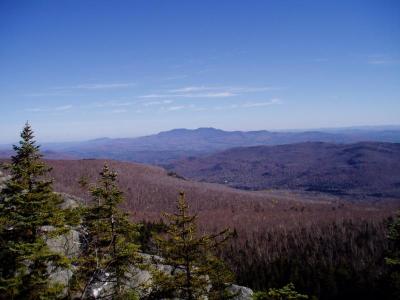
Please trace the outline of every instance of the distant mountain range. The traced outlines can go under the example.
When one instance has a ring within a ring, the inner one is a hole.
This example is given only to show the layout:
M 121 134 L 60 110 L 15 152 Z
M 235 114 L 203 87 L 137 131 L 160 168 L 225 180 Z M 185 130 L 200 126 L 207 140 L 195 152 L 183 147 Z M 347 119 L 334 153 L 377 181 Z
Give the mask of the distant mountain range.
M 353 199 L 374 198 L 394 198 L 400 199 L 400 143 L 392 143 L 361 142 L 354 144 L 337 144 L 317 142 L 308 142 L 296 144 L 273 146 L 261 146 L 236 148 L 198 158 L 193 157 L 174 162 L 166 167 L 171 171 L 183 176 L 194 180 L 225 184 L 232 187 L 251 190 L 276 189 L 287 189 L 320 192 L 342 196 L 349 196 Z
M 329 132 L 315 131 L 298 132 L 242 131 L 227 131 L 212 128 L 176 129 L 153 135 L 135 138 L 105 138 L 73 143 L 44 144 L 42 148 L 44 156 L 49 159 L 110 159 L 160 165 L 180 176 L 196 180 L 224 184 L 236 188 L 254 190 L 271 189 L 287 189 L 299 191 L 313 191 L 355 198 L 400 198 L 400 131 L 396 128 L 367 128 L 329 129 Z M 0 157 L 8 157 L 12 154 L 11 146 L 0 148 Z
M 42 150 L 48 151 L 46 157 L 54 159 L 59 158 L 63 159 L 82 158 L 104 158 L 163 165 L 186 157 L 206 155 L 236 147 L 244 147 L 264 145 L 280 145 L 307 142 L 350 143 L 370 141 L 381 142 L 400 142 L 400 129 L 396 127 L 368 127 L 364 128 L 329 129 L 325 131 L 283 132 L 273 132 L 264 130 L 258 131 L 225 131 L 213 128 L 185 129 L 176 129 L 152 135 L 135 138 L 103 138 L 81 142 L 65 143 L 53 143 L 43 144 Z M 5 157 L 10 155 L 11 145 L 1 147 L 0 156 Z

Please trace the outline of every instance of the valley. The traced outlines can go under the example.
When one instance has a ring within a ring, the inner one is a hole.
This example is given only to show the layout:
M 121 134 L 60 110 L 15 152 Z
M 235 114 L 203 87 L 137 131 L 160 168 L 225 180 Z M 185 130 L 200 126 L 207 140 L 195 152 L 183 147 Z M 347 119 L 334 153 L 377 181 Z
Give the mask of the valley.
M 395 200 L 400 198 L 400 144 L 391 143 L 364 142 L 352 144 L 336 144 L 317 142 L 304 143 L 275 146 L 261 146 L 236 148 L 202 157 L 192 157 L 177 161 L 167 165 L 167 169 L 185 177 L 199 181 L 214 182 L 241 189 L 249 190 L 286 189 L 304 191 L 311 191 L 340 196 L 345 199 L 354 200 L 369 200 L 390 199 Z
M 263 230 L 270 227 L 286 227 L 307 226 L 322 222 L 330 222 L 347 218 L 368 219 L 380 219 L 391 214 L 392 209 L 397 206 L 399 202 L 371 203 L 362 204 L 349 202 L 338 197 L 321 193 L 284 190 L 254 191 L 244 191 L 218 184 L 199 182 L 177 178 L 162 168 L 140 164 L 114 161 L 106 161 L 119 175 L 119 184 L 126 198 L 125 207 L 136 221 L 143 219 L 155 221 L 159 219 L 163 211 L 172 212 L 175 207 L 175 201 L 180 190 L 186 192 L 191 211 L 199 214 L 200 224 L 207 231 L 226 227 L 235 228 L 243 233 L 251 235 L 254 231 Z M 87 191 L 81 188 L 78 182 L 83 175 L 90 182 L 94 181 L 104 162 L 103 160 L 49 160 L 48 163 L 53 169 L 51 174 L 54 178 L 54 186 L 57 191 L 88 199 Z

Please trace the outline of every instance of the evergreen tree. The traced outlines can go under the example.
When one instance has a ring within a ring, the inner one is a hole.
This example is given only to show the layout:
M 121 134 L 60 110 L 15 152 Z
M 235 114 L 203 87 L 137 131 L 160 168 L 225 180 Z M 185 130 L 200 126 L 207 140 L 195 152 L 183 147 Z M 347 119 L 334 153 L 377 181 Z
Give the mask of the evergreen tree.
M 75 278 L 75 287 L 80 293 L 81 298 L 91 297 L 90 292 L 95 287 L 104 289 L 101 295 L 102 298 L 113 299 L 127 299 L 136 293 L 126 285 L 129 280 L 129 276 L 133 276 L 132 271 L 133 266 L 137 266 L 139 261 L 139 247 L 135 242 L 137 235 L 137 226 L 129 222 L 128 215 L 121 210 L 118 206 L 123 200 L 122 192 L 119 189 L 117 183 L 117 174 L 109 169 L 107 165 L 104 165 L 97 185 L 90 189 L 93 197 L 93 201 L 83 214 L 83 221 L 82 226 L 85 230 L 82 255 L 78 261 L 78 268 Z
M 188 212 L 188 206 L 186 202 L 184 193 L 181 192 L 177 202 L 177 212 L 174 214 L 165 214 L 167 221 L 167 235 L 157 237 L 157 242 L 163 259 L 160 263 L 171 266 L 172 270 L 171 275 L 162 270 L 153 270 L 153 278 L 152 295 L 150 298 L 157 299 L 164 297 L 176 297 L 190 300 L 197 299 L 201 299 L 206 296 L 212 299 L 227 299 L 230 295 L 226 292 L 226 288 L 233 280 L 233 276 L 223 263 L 219 261 L 215 255 L 215 251 L 229 236 L 227 229 L 215 235 L 210 235 L 198 236 L 196 225 L 196 215 L 190 215 Z
M 390 257 L 386 258 L 386 263 L 389 265 L 396 266 L 399 270 L 400 268 L 400 211 L 394 221 L 390 224 L 389 229 L 389 233 L 388 238 L 392 245 L 392 249 Z
M 391 224 L 390 223 L 388 238 L 390 242 L 390 253 L 389 257 L 385 258 L 385 262 L 389 267 L 389 276 L 388 281 L 389 279 L 390 292 L 394 298 L 400 298 L 400 211 L 394 220 Z
M 62 202 L 62 198 L 52 191 L 52 181 L 47 179 L 50 168 L 41 160 L 42 156 L 39 151 L 39 147 L 34 140 L 34 135 L 30 126 L 27 122 L 21 134 L 21 142 L 13 147 L 16 153 L 12 158 L 11 164 L 7 165 L 11 177 L 5 184 L 5 188 L 1 191 L 0 200 L 0 298 L 9 299 L 54 299 L 61 291 L 63 287 L 49 281 L 50 271 L 59 268 L 66 268 L 70 265 L 68 260 L 63 254 L 51 252 L 46 243 L 46 239 L 60 235 L 69 230 L 65 224 L 64 214 L 58 205 Z
M 222 260 L 215 256 L 210 253 L 207 257 L 207 262 L 209 271 L 208 274 L 210 281 L 212 284 L 209 291 L 208 295 L 208 299 L 212 300 L 229 299 L 234 299 L 237 295 L 228 291 L 227 287 L 231 285 L 234 282 L 235 278 L 234 274 L 233 274 Z
M 293 283 L 290 283 L 285 286 L 279 289 L 273 288 L 270 289 L 266 292 L 258 292 L 254 294 L 253 299 L 256 300 L 293 300 L 306 299 L 310 298 L 306 295 L 301 294 L 296 291 Z

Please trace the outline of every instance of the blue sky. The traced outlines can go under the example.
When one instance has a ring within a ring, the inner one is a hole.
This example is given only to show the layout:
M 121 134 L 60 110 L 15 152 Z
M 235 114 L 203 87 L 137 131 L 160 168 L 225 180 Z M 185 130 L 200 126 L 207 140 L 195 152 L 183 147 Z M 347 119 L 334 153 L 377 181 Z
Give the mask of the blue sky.
M 99 137 L 132 137 L 175 128 L 215 127 L 229 130 L 278 129 L 290 129 L 369 125 L 400 124 L 400 1 L 305 1 L 251 1 L 203 1 L 117 1 L 86 0 L 54 1 L 28 1 L 0 0 L 0 143 L 14 142 L 25 121 L 29 120 L 36 131 L 38 139 L 42 142 L 80 140 Z

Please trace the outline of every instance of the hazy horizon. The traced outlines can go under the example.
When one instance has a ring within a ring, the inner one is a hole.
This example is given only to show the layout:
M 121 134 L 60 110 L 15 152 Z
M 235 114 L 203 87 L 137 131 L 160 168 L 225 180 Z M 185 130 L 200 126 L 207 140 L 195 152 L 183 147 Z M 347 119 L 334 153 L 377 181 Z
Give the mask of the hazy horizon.
M 102 137 L 137 137 L 177 128 L 213 127 L 228 130 L 293 130 L 395 124 L 400 124 L 400 2 L 396 1 L 253 1 L 249 2 L 235 1 L 112 1 L 0 1 L 0 62 L 1 144 L 14 142 L 25 121 L 29 119 L 41 142 L 78 141 Z
M 305 128 L 293 129 L 289 128 L 275 129 L 269 129 L 265 128 L 245 130 L 241 129 L 229 129 L 219 128 L 208 126 L 189 128 L 182 127 L 180 128 L 172 128 L 159 131 L 152 132 L 145 134 L 133 136 L 95 136 L 83 139 L 76 139 L 70 140 L 66 139 L 62 139 L 62 137 L 58 140 L 47 140 L 42 138 L 41 132 L 37 130 L 30 124 L 35 133 L 35 137 L 39 144 L 73 143 L 76 142 L 76 143 L 100 139 L 123 139 L 136 138 L 158 134 L 162 132 L 166 132 L 174 130 L 187 130 L 210 129 L 220 130 L 228 132 L 237 131 L 247 132 L 254 131 L 286 132 L 309 132 L 313 131 L 328 132 L 338 132 L 355 130 L 364 131 L 377 131 L 396 130 L 400 130 L 400 124 L 374 125 L 347 126 L 337 127 L 313 128 Z M 15 132 L 14 135 L 15 135 L 14 140 L 3 142 L 0 141 L 0 146 L 8 146 L 12 144 L 16 144 L 20 138 L 20 131 L 22 130 L 22 126 L 20 130 Z

